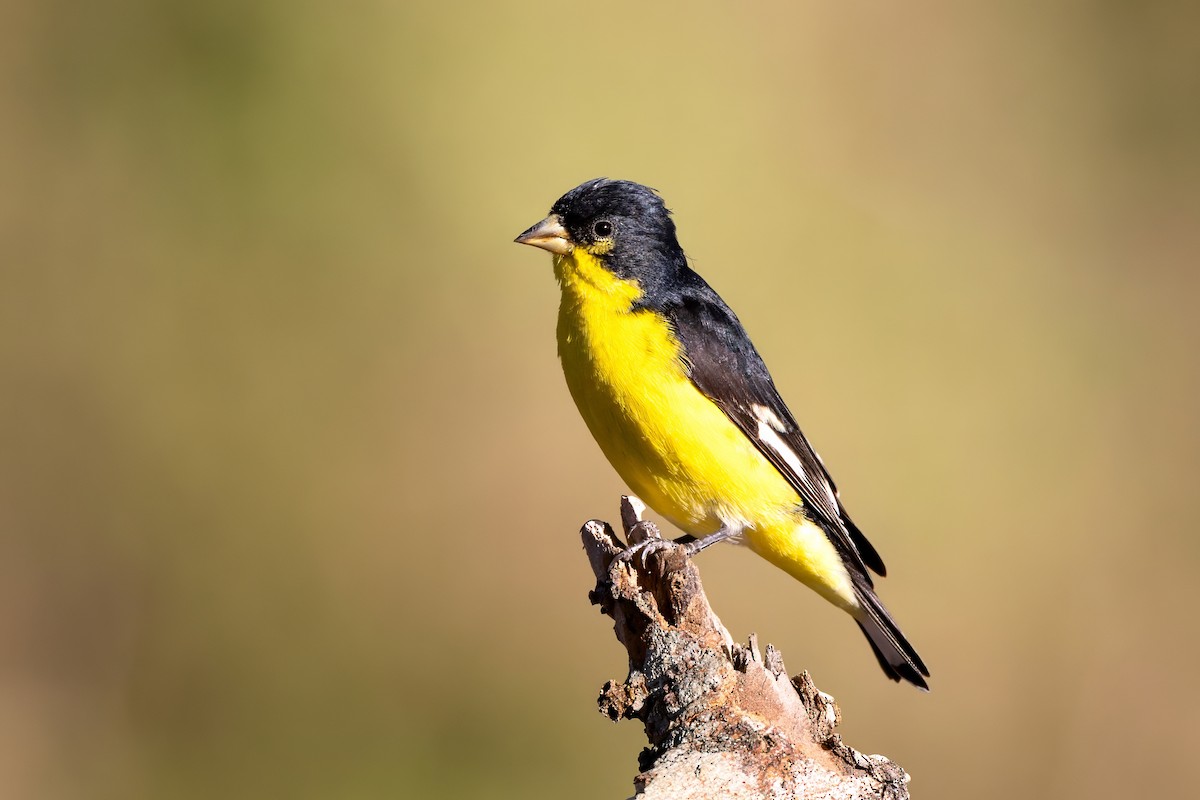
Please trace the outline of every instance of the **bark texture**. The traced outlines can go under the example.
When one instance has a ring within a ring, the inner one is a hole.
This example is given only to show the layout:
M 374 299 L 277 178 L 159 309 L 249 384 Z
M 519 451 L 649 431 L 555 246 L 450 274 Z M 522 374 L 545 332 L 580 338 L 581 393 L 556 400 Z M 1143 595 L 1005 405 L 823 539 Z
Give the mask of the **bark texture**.
M 583 526 L 582 540 L 598 583 L 590 599 L 614 620 L 615 635 L 629 653 L 629 676 L 622 682 L 608 681 L 599 698 L 600 711 L 614 720 L 635 719 L 642 721 L 650 745 L 640 755 L 635 797 L 656 800 L 714 798 L 786 800 L 792 798 L 908 798 L 906 772 L 883 756 L 862 754 L 843 743 L 835 729 L 841 717 L 833 698 L 817 689 L 806 672 L 789 679 L 780 654 L 770 644 L 762 656 L 753 635 L 745 646 L 734 642 L 708 603 L 696 568 L 683 547 L 665 541 L 644 560 L 640 552 L 627 560 L 616 558 L 625 548 L 608 524 L 594 519 Z M 635 499 L 622 498 L 622 523 L 630 543 L 660 538 L 655 525 L 641 520 L 642 505 Z

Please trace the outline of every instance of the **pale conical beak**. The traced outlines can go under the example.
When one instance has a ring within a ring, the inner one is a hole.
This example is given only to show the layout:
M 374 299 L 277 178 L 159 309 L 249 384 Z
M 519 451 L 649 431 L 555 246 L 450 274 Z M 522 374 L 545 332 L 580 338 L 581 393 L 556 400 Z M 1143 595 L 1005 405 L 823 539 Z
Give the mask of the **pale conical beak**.
M 562 255 L 571 252 L 573 245 L 565 228 L 557 215 L 551 215 L 528 229 L 513 240 L 517 243 L 525 244 L 541 248 L 556 254 Z

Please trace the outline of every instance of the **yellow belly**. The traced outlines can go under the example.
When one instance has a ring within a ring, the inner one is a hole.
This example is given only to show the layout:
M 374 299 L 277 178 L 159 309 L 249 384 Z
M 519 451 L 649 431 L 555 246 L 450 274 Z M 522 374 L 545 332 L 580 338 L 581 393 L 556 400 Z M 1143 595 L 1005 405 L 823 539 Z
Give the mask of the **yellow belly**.
M 800 496 L 734 423 L 688 379 L 680 354 L 680 345 L 660 316 L 645 310 L 630 310 L 639 292 L 634 284 L 618 280 L 593 259 L 578 252 L 555 259 L 556 271 L 563 289 L 558 325 L 558 346 L 569 391 L 592 434 L 617 473 L 646 504 L 685 532 L 701 537 L 726 525 L 742 529 L 746 543 L 761 555 L 843 607 L 856 606 L 844 565 L 822 531 L 802 516 Z

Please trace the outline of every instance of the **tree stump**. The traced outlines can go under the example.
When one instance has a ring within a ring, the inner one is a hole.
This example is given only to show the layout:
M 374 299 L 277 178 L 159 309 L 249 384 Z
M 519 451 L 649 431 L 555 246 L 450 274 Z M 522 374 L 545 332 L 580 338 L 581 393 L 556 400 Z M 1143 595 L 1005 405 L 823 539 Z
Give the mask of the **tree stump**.
M 908 774 L 884 756 L 862 754 L 843 743 L 835 729 L 841 716 L 832 697 L 818 690 L 806 672 L 789 679 L 779 652 L 769 644 L 763 657 L 752 634 L 745 646 L 735 643 L 708 603 L 697 570 L 682 545 L 666 542 L 646 558 L 616 559 L 625 548 L 608 524 L 594 519 L 584 525 L 580 534 L 598 583 L 589 598 L 614 620 L 614 632 L 629 654 L 629 676 L 622 682 L 608 681 L 598 700 L 600 711 L 613 720 L 636 719 L 642 721 L 650 746 L 641 752 L 635 786 L 638 800 L 685 800 L 721 797 L 733 800 L 807 798 L 883 798 L 907 800 Z M 659 536 L 656 526 L 640 518 L 644 507 L 634 498 L 622 498 L 622 523 L 631 544 Z

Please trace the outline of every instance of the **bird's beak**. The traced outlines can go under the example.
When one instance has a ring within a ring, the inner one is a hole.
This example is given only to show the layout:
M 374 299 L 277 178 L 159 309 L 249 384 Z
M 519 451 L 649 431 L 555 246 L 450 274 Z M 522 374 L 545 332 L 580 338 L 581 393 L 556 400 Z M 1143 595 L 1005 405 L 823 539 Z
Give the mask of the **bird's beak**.
M 538 247 L 559 255 L 568 254 L 573 248 L 573 244 L 570 240 L 568 233 L 557 215 L 551 215 L 528 229 L 518 236 L 514 242 Z

